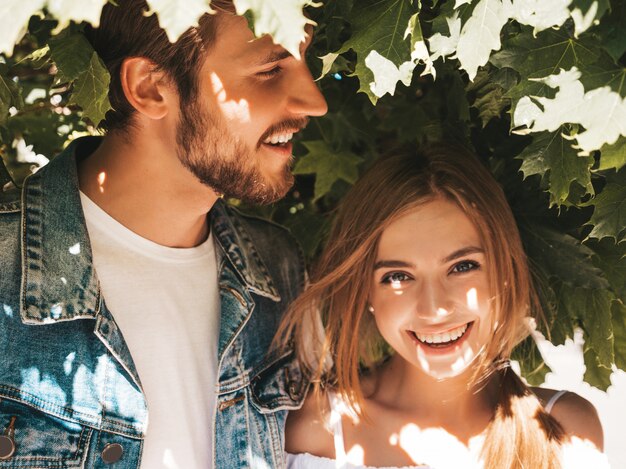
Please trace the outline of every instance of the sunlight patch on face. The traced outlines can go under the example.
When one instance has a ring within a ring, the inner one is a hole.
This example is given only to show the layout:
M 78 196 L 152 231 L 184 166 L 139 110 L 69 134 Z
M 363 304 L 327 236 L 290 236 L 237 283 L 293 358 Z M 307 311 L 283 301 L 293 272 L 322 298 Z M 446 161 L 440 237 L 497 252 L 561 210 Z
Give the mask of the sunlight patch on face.
M 417 350 L 417 358 L 420 365 L 425 372 L 428 373 L 430 372 L 430 366 L 428 358 L 425 354 L 422 349 L 418 347 Z
M 391 283 L 391 287 L 395 290 L 397 290 L 401 288 L 401 282 L 398 280 L 392 280 Z
M 224 115 L 224 116 L 230 120 L 236 120 L 242 123 L 246 123 L 250 122 L 250 113 L 248 100 L 240 99 L 239 101 L 231 100 L 227 100 L 226 91 L 222 82 L 218 75 L 213 71 L 210 76 L 214 94 L 216 96 L 218 104 Z
M 467 305 L 469 309 L 473 311 L 477 311 L 478 309 L 478 305 L 477 292 L 476 288 L 471 288 L 467 293 L 466 297 L 467 299 Z
M 103 171 L 98 174 L 97 179 L 99 189 L 100 193 L 103 193 L 104 191 L 104 185 L 106 181 L 106 172 Z
M 450 313 L 444 308 L 439 307 L 436 312 L 437 317 L 443 317 L 448 315 Z

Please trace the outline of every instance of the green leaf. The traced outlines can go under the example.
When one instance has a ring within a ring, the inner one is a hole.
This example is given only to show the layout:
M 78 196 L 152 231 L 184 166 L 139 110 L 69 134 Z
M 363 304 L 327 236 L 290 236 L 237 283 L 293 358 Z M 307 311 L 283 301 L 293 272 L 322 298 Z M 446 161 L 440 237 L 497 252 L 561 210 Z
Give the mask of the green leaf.
M 351 184 L 355 183 L 358 177 L 358 165 L 363 159 L 350 152 L 335 152 L 323 141 L 311 141 L 301 143 L 307 148 L 308 153 L 298 161 L 293 170 L 294 174 L 316 174 L 315 187 L 315 201 L 328 193 L 335 182 L 340 179 Z
M 545 362 L 533 338 L 529 336 L 516 347 L 512 355 L 512 359 L 519 361 L 522 376 L 526 379 L 529 384 L 534 386 L 543 384 L 545 381 L 545 377 L 551 370 Z
M 578 36 L 589 28 L 594 24 L 598 23 L 600 19 L 610 8 L 610 4 L 609 0 L 573 0 L 570 6 L 572 18 L 574 22 L 576 36 Z
M 296 58 L 300 58 L 300 45 L 306 38 L 305 25 L 314 23 L 303 12 L 304 6 L 321 6 L 309 0 L 234 0 L 237 14 L 241 15 L 250 9 L 254 20 L 254 32 L 257 37 L 267 34 L 271 35 L 275 43 L 280 44 Z
M 190 28 L 198 26 L 200 17 L 204 14 L 210 11 L 209 0 L 187 0 L 183 1 L 171 0 L 145 0 L 151 10 L 145 14 L 148 15 L 156 13 L 160 25 L 165 31 L 169 40 L 173 43 L 177 41 L 182 34 Z
M 623 302 L 616 300 L 611 304 L 612 320 L 612 325 L 615 336 L 614 344 L 615 364 L 619 369 L 626 371 L 626 307 Z
M 9 113 L 9 109 L 13 106 L 19 109 L 23 106 L 23 102 L 19 88 L 16 82 L 8 76 L 8 68 L 6 64 L 0 63 L 0 126 L 5 124 Z
M 31 16 L 35 14 L 41 10 L 46 2 L 45 0 L 3 0 L 0 3 L 0 54 L 12 55 L 15 43 L 23 37 L 27 24 Z
M 623 241 L 626 228 L 626 170 L 621 170 L 618 174 L 607 176 L 607 183 L 602 192 L 588 202 L 581 205 L 594 207 L 593 215 L 587 224 L 593 225 L 593 230 L 589 233 L 588 238 L 592 238 L 601 239 L 605 237 L 613 238 L 617 242 Z
M 626 243 L 617 244 L 609 238 L 605 238 L 601 240 L 589 240 L 585 243 L 594 251 L 593 262 L 595 266 L 602 270 L 604 276 L 609 282 L 611 288 L 617 296 L 622 302 L 626 302 Z
M 611 6 L 611 12 L 603 18 L 597 32 L 600 37 L 600 44 L 611 56 L 617 63 L 626 51 L 626 29 L 624 26 L 626 23 L 626 2 L 619 0 L 613 2 Z
M 550 205 L 563 205 L 568 198 L 572 181 L 576 183 L 585 189 L 585 193 L 595 193 L 591 182 L 590 169 L 593 163 L 593 158 L 589 156 L 578 156 L 576 151 L 572 147 L 571 142 L 563 138 L 560 131 L 555 132 L 543 132 L 533 135 L 533 141 L 519 156 L 523 161 L 520 171 L 522 171 L 525 179 L 532 175 L 539 175 L 543 178 L 547 174 L 550 197 Z
M 584 349 L 584 361 L 586 369 L 584 376 L 584 381 L 593 386 L 605 392 L 611 384 L 610 378 L 612 373 L 611 369 L 603 366 L 599 364 L 598 357 L 594 350 L 590 346 Z
M 498 118 L 509 103 L 504 98 L 504 89 L 493 80 L 492 74 L 483 69 L 478 71 L 475 80 L 468 85 L 466 90 L 469 95 L 474 98 L 471 106 L 477 109 L 483 127 L 485 127 L 490 120 L 494 118 Z
M 563 285 L 560 291 L 560 303 L 568 312 L 572 320 L 579 323 L 587 335 L 586 344 L 596 352 L 598 363 L 609 370 L 614 362 L 614 354 L 613 350 L 614 334 L 612 326 L 611 306 L 614 296 L 607 290 L 594 290 L 579 288 L 573 288 Z
M 357 54 L 355 73 L 359 80 L 360 86 L 359 91 L 367 94 L 373 104 L 387 92 L 393 94 L 397 81 L 401 80 L 408 86 L 414 65 L 411 59 L 411 53 L 408 42 L 405 38 L 405 33 L 410 25 L 410 21 L 414 12 L 410 2 L 405 0 L 360 0 L 355 6 L 352 19 L 352 36 L 337 53 L 342 54 L 351 49 Z
M 536 224 L 520 223 L 519 227 L 526 252 L 534 267 L 539 268 L 544 275 L 550 279 L 556 278 L 570 286 L 588 288 L 603 289 L 608 287 L 608 282 L 603 276 L 602 271 L 593 265 L 591 261 L 594 252 L 589 248 L 570 235 L 549 227 Z
M 68 28 L 60 34 L 54 37 L 49 41 L 50 55 L 58 70 L 57 77 L 57 82 L 70 82 L 78 78 L 89 66 L 94 50 L 83 34 L 78 32 L 71 32 Z
M 601 149 L 600 161 L 598 170 L 602 170 L 615 169 L 619 171 L 626 163 L 626 137 L 620 137 L 614 144 L 610 145 L 605 144 Z
M 104 118 L 106 113 L 111 107 L 108 97 L 108 92 L 110 75 L 95 51 L 92 55 L 88 68 L 78 77 L 74 84 L 74 88 L 71 96 L 70 103 L 78 104 L 83 110 L 83 116 L 88 118 L 94 125 L 98 125 Z

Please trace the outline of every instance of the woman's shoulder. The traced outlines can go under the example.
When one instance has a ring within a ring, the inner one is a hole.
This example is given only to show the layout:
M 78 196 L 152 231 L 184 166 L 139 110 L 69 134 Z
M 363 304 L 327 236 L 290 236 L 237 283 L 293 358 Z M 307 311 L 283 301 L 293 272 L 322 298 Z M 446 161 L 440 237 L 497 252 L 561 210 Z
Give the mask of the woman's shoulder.
M 317 456 L 331 458 L 335 457 L 334 439 L 328 424 L 328 418 L 330 407 L 327 393 L 323 391 L 319 392 L 310 391 L 300 409 L 288 413 L 285 431 L 285 451 L 292 454 L 307 453 Z
M 603 432 L 600 420 L 596 409 L 592 403 L 583 397 L 573 392 L 568 391 L 566 392 L 545 388 L 533 387 L 532 390 L 545 407 L 552 402 L 550 413 L 561 425 L 567 434 L 571 437 L 575 437 L 589 441 L 595 445 L 599 450 L 603 450 Z

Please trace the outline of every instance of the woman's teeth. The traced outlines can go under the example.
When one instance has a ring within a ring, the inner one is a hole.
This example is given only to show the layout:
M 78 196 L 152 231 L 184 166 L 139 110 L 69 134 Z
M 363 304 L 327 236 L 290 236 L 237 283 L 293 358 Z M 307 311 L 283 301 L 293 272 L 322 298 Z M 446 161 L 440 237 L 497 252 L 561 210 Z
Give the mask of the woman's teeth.
M 454 341 L 460 338 L 466 331 L 469 325 L 470 324 L 465 324 L 452 330 L 443 333 L 429 334 L 425 334 L 414 332 L 415 335 L 420 342 L 428 344 L 442 344 Z
M 284 134 L 281 134 L 272 136 L 265 139 L 263 143 L 276 145 L 277 144 L 283 144 L 288 142 L 292 139 L 293 135 L 293 133 L 288 133 Z

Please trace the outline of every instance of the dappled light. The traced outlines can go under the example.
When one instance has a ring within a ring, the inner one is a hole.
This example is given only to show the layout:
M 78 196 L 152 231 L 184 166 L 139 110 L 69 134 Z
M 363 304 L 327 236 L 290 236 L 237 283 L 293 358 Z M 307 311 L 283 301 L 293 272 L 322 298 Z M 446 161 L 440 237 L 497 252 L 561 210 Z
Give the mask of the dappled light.
M 230 120 L 236 120 L 242 123 L 250 122 L 250 113 L 248 100 L 242 99 L 238 101 L 233 99 L 228 100 L 226 91 L 222 82 L 218 75 L 213 71 L 210 76 L 214 94 L 216 96 L 218 105 L 225 116 Z
M 364 465 L 364 459 L 365 455 L 363 447 L 357 444 L 355 444 L 347 451 L 346 455 L 346 459 L 348 463 L 355 465 Z
M 76 255 L 80 254 L 81 250 L 80 243 L 76 243 L 69 248 L 69 252 L 74 255 Z
M 97 177 L 98 186 L 100 193 L 104 193 L 104 185 L 106 181 L 107 176 L 106 172 L 103 171 L 99 173 Z
M 397 432 L 393 432 L 388 439 L 389 445 L 400 448 L 411 460 L 411 465 L 429 467 L 440 469 L 476 468 L 480 467 L 477 461 L 484 439 L 482 435 L 474 436 L 465 444 L 445 429 L 440 427 L 421 428 L 413 423 L 408 423 L 400 428 Z M 368 454 L 360 444 L 355 444 L 347 450 L 347 462 L 356 465 L 373 465 L 368 460 Z
M 474 311 L 478 310 L 478 306 L 477 289 L 475 288 L 471 288 L 467 293 L 467 305 L 470 310 Z
M 76 357 L 76 352 L 70 352 L 72 353 L 68 354 L 63 364 L 63 368 L 66 376 L 68 376 L 71 374 L 73 367 L 73 363 Z
M 3 304 L 3 311 L 6 316 L 10 318 L 14 317 L 13 316 L 13 310 L 9 305 Z

